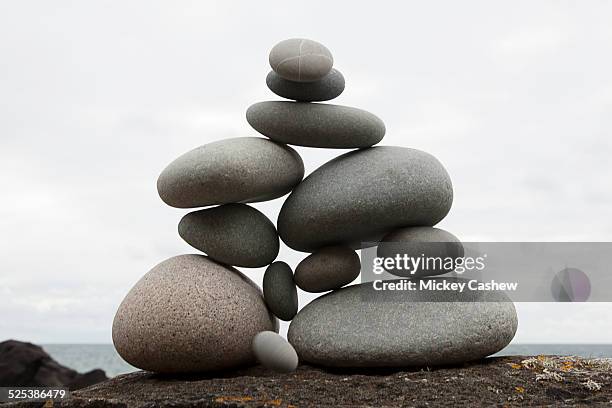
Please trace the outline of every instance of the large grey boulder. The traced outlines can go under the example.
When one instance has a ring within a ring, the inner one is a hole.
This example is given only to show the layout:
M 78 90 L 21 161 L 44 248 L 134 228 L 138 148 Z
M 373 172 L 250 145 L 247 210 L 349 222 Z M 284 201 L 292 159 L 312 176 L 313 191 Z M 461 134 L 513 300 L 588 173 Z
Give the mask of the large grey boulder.
M 512 340 L 517 328 L 517 318 L 514 306 L 503 292 L 437 292 L 431 291 L 411 292 L 375 291 L 370 282 L 343 288 L 318 298 L 302 309 L 293 320 L 288 331 L 288 340 L 295 348 L 301 361 L 331 367 L 385 367 L 432 366 L 461 363 L 481 359 L 502 349 Z
M 246 114 L 247 121 L 253 128 L 263 135 L 278 142 L 301 146 L 327 148 L 359 148 L 368 147 L 380 142 L 385 133 L 385 125 L 378 117 L 364 110 L 346 106 L 327 104 L 283 101 L 267 101 L 254 104 L 249 107 Z
M 345 80 L 342 74 L 336 69 L 332 69 L 328 74 L 318 81 L 308 83 L 291 81 L 284 79 L 273 71 L 270 71 L 266 78 L 266 83 L 269 89 L 277 95 L 285 98 L 303 102 L 309 102 L 326 101 L 331 100 L 339 96 L 343 91 L 345 87 Z
M 319 43 L 308 39 L 295 38 L 282 41 L 275 45 L 270 52 L 269 57 L 269 61 L 270 65 L 275 72 L 283 78 L 293 81 L 302 82 L 310 82 L 319 80 L 329 73 L 333 65 L 333 58 L 331 52 L 323 45 Z
M 444 218 L 451 208 L 453 193 L 450 177 L 440 162 L 430 154 L 418 150 L 400 147 L 382 146 L 347 153 L 328 162 L 313 172 L 298 185 L 284 202 L 278 218 L 277 228 L 281 238 L 288 246 L 299 251 L 310 252 L 325 246 L 348 245 L 355 247 L 366 241 L 378 241 L 387 233 L 400 227 L 413 226 L 432 226 Z
M 112 329 L 113 342 L 118 353 L 130 364 L 141 369 L 161 373 L 205 372 L 232 368 L 255 362 L 251 346 L 254 336 L 261 331 L 278 331 L 278 322 L 267 310 L 261 292 L 254 283 L 236 269 L 217 263 L 202 255 L 181 255 L 163 261 L 142 277 L 130 291 L 121 304 L 115 316 Z
M 301 158 L 292 148 L 266 139 L 265 138 L 235 138 L 218 141 L 199 147 L 184 154 L 167 166 L 160 175 L 157 184 L 159 195 L 166 204 L 180 208 L 190 208 L 238 202 L 253 202 L 266 201 L 285 195 L 304 177 L 304 167 Z
M 189 213 L 182 218 L 178 227 L 179 235 L 188 243 L 195 248 L 207 254 L 210 258 L 225 264 L 244 267 L 263 267 L 274 261 L 279 251 L 279 239 L 274 224 L 262 213 L 256 209 L 245 204 L 227 204 Z

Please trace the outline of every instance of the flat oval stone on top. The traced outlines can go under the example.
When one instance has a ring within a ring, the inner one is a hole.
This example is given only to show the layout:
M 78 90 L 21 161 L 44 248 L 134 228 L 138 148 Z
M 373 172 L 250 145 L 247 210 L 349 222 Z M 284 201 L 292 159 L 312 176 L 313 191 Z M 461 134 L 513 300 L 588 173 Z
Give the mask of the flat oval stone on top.
M 345 87 L 345 81 L 343 76 L 337 69 L 332 69 L 326 76 L 319 80 L 314 82 L 306 83 L 291 81 L 285 79 L 281 77 L 273 71 L 270 71 L 266 79 L 266 83 L 269 89 L 276 94 L 284 98 L 304 102 L 312 102 L 332 100 L 341 94 Z
M 182 155 L 167 166 L 159 176 L 157 184 L 158 192 L 163 201 L 170 206 L 181 208 L 190 208 L 239 202 L 255 202 L 271 200 L 287 194 L 304 176 L 304 166 L 302 160 L 296 151 L 289 147 L 263 138 L 246 137 L 222 140 L 201 146 Z
M 326 47 L 319 43 L 311 40 L 295 38 L 282 41 L 275 45 L 272 49 L 269 56 L 269 61 L 270 65 L 275 72 L 283 78 L 291 81 L 302 82 L 310 82 L 319 80 L 329 73 L 333 65 L 333 58 L 331 53 Z
M 255 130 L 274 141 L 301 146 L 327 148 L 360 148 L 369 147 L 379 142 L 385 136 L 385 125 L 377 116 L 364 110 L 346 106 L 327 104 L 280 101 L 268 101 L 254 104 L 249 107 L 246 114 L 247 121 Z

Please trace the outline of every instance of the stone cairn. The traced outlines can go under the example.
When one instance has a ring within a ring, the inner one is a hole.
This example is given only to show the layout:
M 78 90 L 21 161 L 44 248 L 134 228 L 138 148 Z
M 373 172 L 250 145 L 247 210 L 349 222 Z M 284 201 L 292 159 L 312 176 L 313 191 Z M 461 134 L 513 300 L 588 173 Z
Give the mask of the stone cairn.
M 185 153 L 162 171 L 157 184 L 159 195 L 166 204 L 179 208 L 206 208 L 184 215 L 178 226 L 179 236 L 206 255 L 181 255 L 163 261 L 140 279 L 122 302 L 113 321 L 113 343 L 124 360 L 141 369 L 164 373 L 202 372 L 229 369 L 258 361 L 278 371 L 292 371 L 301 362 L 334 367 L 422 366 L 458 363 L 485 357 L 505 347 L 515 335 L 517 320 L 514 306 L 503 293 L 490 293 L 485 302 L 455 302 L 452 294 L 439 294 L 436 301 L 416 301 L 412 292 L 401 292 L 401 301 L 385 301 L 386 291 L 366 298 L 362 293 L 373 290 L 370 282 L 347 286 L 360 274 L 360 260 L 355 250 L 364 242 L 461 242 L 449 232 L 432 227 L 444 218 L 451 208 L 453 193 L 450 177 L 439 161 L 428 153 L 404 147 L 376 146 L 386 133 L 384 123 L 372 113 L 351 107 L 318 103 L 338 97 L 346 87 L 343 75 L 333 67 L 332 53 L 319 43 L 301 38 L 282 41 L 271 50 L 269 59 L 272 70 L 265 80 L 270 91 L 291 101 L 260 102 L 251 106 L 245 115 L 249 124 L 265 137 L 236 138 L 214 142 Z M 322 148 L 354 149 L 331 160 L 304 179 L 304 166 L 299 154 L 288 145 Z M 245 203 L 271 200 L 288 194 L 275 226 L 263 213 Z M 293 271 L 288 264 L 276 260 L 279 250 L 279 237 L 294 250 L 310 253 Z M 268 266 L 263 279 L 263 296 L 257 285 L 234 267 L 252 268 Z M 331 292 L 312 301 L 299 312 L 296 286 L 307 292 Z M 290 322 L 288 342 L 278 335 L 278 318 Z

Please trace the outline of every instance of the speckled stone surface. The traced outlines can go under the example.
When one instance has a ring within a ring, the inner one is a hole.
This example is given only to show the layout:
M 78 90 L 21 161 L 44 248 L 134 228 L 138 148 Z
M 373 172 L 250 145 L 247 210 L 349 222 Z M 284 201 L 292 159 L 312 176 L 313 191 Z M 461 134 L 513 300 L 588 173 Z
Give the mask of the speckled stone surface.
M 323 292 L 339 288 L 352 282 L 359 275 L 361 266 L 359 257 L 353 249 L 346 247 L 329 247 L 323 248 L 307 257 L 300 262 L 296 268 L 294 279 L 298 287 L 303 290 L 309 292 Z
M 258 361 L 264 366 L 274 371 L 284 373 L 292 372 L 296 370 L 298 365 L 298 357 L 296 351 L 290 343 L 277 333 L 269 331 L 265 331 L 256 335 L 253 341 L 253 351 Z
M 306 252 L 313 252 L 317 249 L 325 246 L 348 245 L 356 248 L 364 241 L 377 241 L 391 231 L 404 226 L 432 226 L 444 218 L 451 208 L 453 193 L 450 177 L 440 162 L 430 154 L 410 148 L 382 146 L 346 153 L 326 163 L 307 177 L 296 187 L 283 204 L 277 223 L 277 229 L 283 241 L 293 249 Z
M 343 91 L 345 87 L 345 80 L 342 74 L 336 69 L 332 69 L 328 74 L 318 81 L 307 83 L 291 81 L 285 79 L 281 77 L 273 71 L 270 71 L 266 78 L 266 83 L 269 89 L 277 95 L 281 97 L 298 101 L 307 102 L 327 101 L 338 97 Z
M 318 80 L 325 76 L 332 69 L 333 63 L 333 58 L 331 52 L 323 45 L 319 43 L 308 39 L 295 38 L 282 41 L 275 45 L 270 52 L 269 57 L 269 61 L 270 65 L 275 72 L 285 79 L 300 82 L 310 82 Z
M 459 363 L 479 359 L 495 353 L 505 347 L 513 338 L 517 328 L 517 318 L 514 306 L 503 292 L 488 292 L 479 298 L 472 292 L 409 292 L 375 291 L 369 283 L 342 288 L 316 299 L 301 310 L 291 323 L 288 333 L 288 340 L 295 348 L 302 362 L 334 367 L 379 367 L 430 366 Z M 417 296 L 434 301 L 415 302 Z M 462 299 L 464 302 L 449 302 L 454 299 Z M 477 299 L 481 302 L 468 302 Z
M 224 205 L 189 213 L 182 218 L 178 227 L 179 234 L 188 244 L 205 253 L 211 258 L 225 264 L 244 267 L 262 267 L 271 264 L 279 253 L 279 239 L 274 224 L 262 213 L 256 209 L 245 204 L 226 204 Z
M 293 272 L 288 264 L 284 262 L 274 262 L 266 269 L 263 280 L 263 290 L 265 302 L 272 313 L 282 320 L 288 321 L 292 319 L 297 312 L 298 306 L 298 298 L 296 286 L 293 277 Z
M 247 121 L 256 130 L 263 135 L 278 142 L 301 146 L 327 148 L 359 148 L 368 147 L 380 142 L 385 133 L 385 125 L 378 117 L 364 110 L 340 105 L 283 101 L 268 101 L 254 104 L 249 107 L 246 114 Z
M 217 263 L 202 255 L 181 255 L 163 261 L 142 277 L 129 292 L 121 304 L 115 316 L 112 329 L 113 342 L 117 351 L 127 362 L 140 369 L 163 373 L 204 372 L 236 367 L 255 362 L 251 344 L 255 335 L 262 331 L 278 331 L 278 321 L 267 310 L 261 293 L 255 284 L 237 270 Z
M 263 138 L 234 138 L 211 143 L 197 148 L 182 155 L 165 168 L 159 177 L 157 184 L 159 195 L 166 204 L 180 208 L 190 208 L 237 202 L 256 202 L 269 200 L 285 195 L 303 178 L 304 172 L 303 162 L 297 152 L 289 147 Z
M 406 228 L 401 228 L 390 233 L 385 236 L 376 250 L 379 257 L 389 258 L 402 257 L 406 255 L 410 257 L 423 257 L 431 259 L 457 259 L 464 256 L 464 250 L 463 246 L 458 238 L 449 232 L 442 229 L 431 227 L 410 227 Z M 390 273 L 397 276 L 409 277 L 424 276 L 432 276 L 452 272 L 454 268 L 444 268 L 444 263 L 430 262 L 429 266 L 415 271 L 403 269 L 395 270 L 385 269 Z

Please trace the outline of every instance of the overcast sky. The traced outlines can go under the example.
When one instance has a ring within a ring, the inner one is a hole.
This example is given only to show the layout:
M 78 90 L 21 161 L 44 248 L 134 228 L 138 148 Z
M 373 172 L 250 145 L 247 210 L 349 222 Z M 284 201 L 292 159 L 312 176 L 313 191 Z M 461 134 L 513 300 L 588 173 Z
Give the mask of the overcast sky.
M 279 40 L 294 37 L 312 38 L 327 45 L 346 80 L 346 91 L 334 102 L 370 110 L 384 120 L 388 133 L 380 144 L 413 147 L 431 152 L 442 161 L 453 179 L 455 198 L 450 214 L 439 225 L 466 241 L 612 241 L 612 2 L 511 1 L 464 1 L 398 2 L 310 1 L 306 4 L 284 1 L 161 2 L 144 1 L 0 1 L 0 339 L 15 338 L 37 342 L 110 342 L 110 327 L 116 308 L 131 286 L 154 265 L 173 255 L 195 252 L 177 235 L 177 223 L 185 211 L 165 206 L 156 194 L 156 177 L 177 156 L 200 145 L 225 138 L 256 135 L 243 117 L 250 103 L 277 98 L 265 86 L 268 50 Z M 515 342 L 612 342 L 612 304 L 517 304 L 520 324 Z M 343 151 L 298 148 L 309 172 Z M 279 199 L 256 206 L 274 220 L 283 200 Z M 279 257 L 294 266 L 304 255 L 283 248 Z M 263 268 L 246 272 L 260 283 Z

